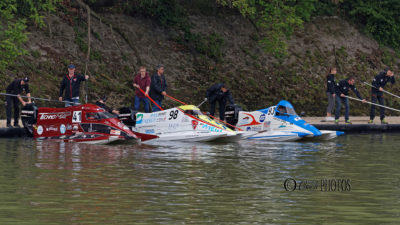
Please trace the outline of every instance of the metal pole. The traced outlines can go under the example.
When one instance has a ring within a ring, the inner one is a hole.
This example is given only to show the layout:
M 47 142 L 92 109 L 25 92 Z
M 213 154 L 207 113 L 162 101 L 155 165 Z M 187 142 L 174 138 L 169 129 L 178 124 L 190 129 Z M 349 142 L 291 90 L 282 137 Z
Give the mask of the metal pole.
M 198 108 L 208 100 L 206 98 L 204 101 L 200 103 L 197 107 Z
M 400 110 L 389 107 L 374 103 L 367 101 L 366 102 L 366 103 L 377 106 L 385 108 L 391 110 L 395 111 L 400 112 Z M 362 102 L 364 101 L 362 100 L 348 96 L 344 96 L 350 99 Z
M 73 102 L 65 101 L 61 101 L 49 99 L 40 98 L 34 97 L 30 97 L 31 99 L 38 100 L 53 102 L 66 103 L 72 103 L 73 105 Z M 16 97 L 20 96 L 18 97 L 25 98 L 29 98 L 29 97 L 25 96 L 15 95 L 14 94 L 0 93 L 0 95 L 9 96 Z
M 385 93 L 386 93 L 395 97 L 400 98 L 400 96 L 396 95 L 384 90 L 381 91 Z M 363 82 L 363 83 L 372 87 L 379 90 L 380 89 L 366 82 Z

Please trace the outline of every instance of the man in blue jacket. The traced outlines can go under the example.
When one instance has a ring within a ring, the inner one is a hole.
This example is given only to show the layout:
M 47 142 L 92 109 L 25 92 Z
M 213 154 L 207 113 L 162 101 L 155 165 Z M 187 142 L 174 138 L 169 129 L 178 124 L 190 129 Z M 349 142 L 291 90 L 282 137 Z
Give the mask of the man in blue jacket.
M 345 124 L 351 124 L 350 120 L 349 119 L 349 107 L 348 98 L 345 96 L 348 96 L 349 92 L 349 90 L 351 90 L 355 93 L 357 97 L 365 103 L 367 99 L 363 99 L 362 97 L 356 88 L 354 84 L 355 82 L 355 78 L 353 77 L 347 78 L 349 79 L 339 81 L 335 89 L 336 93 L 335 98 L 336 96 L 336 102 L 335 119 L 335 123 L 338 124 L 340 115 L 341 105 L 342 101 L 344 102 L 345 106 Z
M 166 93 L 167 87 L 167 83 L 164 74 L 164 66 L 162 65 L 158 65 L 156 69 L 157 69 L 157 72 L 151 77 L 151 81 L 149 95 L 161 108 L 162 106 L 162 100 L 163 100 Z M 152 110 L 153 112 L 160 111 L 160 109 L 153 102 L 153 106 Z
M 214 116 L 215 112 L 216 104 L 217 101 L 219 104 L 219 115 L 221 120 L 225 120 L 225 107 L 228 100 L 231 104 L 234 104 L 234 101 L 230 92 L 227 88 L 223 83 L 219 83 L 214 85 L 209 88 L 208 89 L 206 93 L 206 99 L 209 101 L 210 105 L 210 115 Z
M 375 77 L 372 82 L 371 95 L 371 100 L 374 104 L 378 100 L 380 105 L 384 105 L 383 89 L 385 86 L 387 82 L 392 82 L 390 83 L 395 84 L 394 73 L 388 68 L 376 76 Z M 381 124 L 388 124 L 388 123 L 385 119 L 385 108 L 381 107 L 380 108 L 380 114 Z M 369 124 L 372 124 L 375 117 L 375 105 L 371 105 L 370 117 Z
M 66 74 L 61 82 L 60 86 L 59 97 L 59 101 L 67 101 L 64 106 L 66 107 L 77 104 L 79 101 L 80 82 L 85 81 L 90 77 L 88 75 L 84 76 L 75 72 L 75 65 L 71 63 L 68 67 L 68 74 Z M 64 99 L 62 98 L 63 94 L 65 89 Z

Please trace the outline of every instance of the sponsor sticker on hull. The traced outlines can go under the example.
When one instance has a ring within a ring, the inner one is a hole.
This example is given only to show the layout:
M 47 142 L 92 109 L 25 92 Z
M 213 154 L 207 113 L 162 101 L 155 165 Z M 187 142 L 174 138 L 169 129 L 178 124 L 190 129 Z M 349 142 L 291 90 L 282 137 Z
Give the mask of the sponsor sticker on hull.
M 170 131 L 174 131 L 178 129 L 179 128 L 179 124 L 177 123 L 170 123 L 172 124 L 168 124 L 168 130 Z
M 72 123 L 80 123 L 82 120 L 82 111 L 74 111 L 73 114 L 72 119 Z
M 259 125 L 262 123 L 257 122 L 253 115 L 249 113 L 243 113 L 246 115 L 239 124 L 241 126 L 250 126 Z M 264 121 L 265 119 L 265 114 L 264 116 Z
M 42 135 L 43 133 L 43 128 L 40 124 L 37 129 L 37 131 L 38 135 Z
M 63 124 L 61 124 L 60 127 L 60 132 L 61 134 L 65 134 L 66 130 L 66 126 Z
M 263 129 L 266 129 L 270 126 L 271 122 L 269 121 L 267 121 L 263 123 Z
M 216 127 L 205 124 L 201 127 L 204 129 L 214 132 L 222 132 L 222 129 L 216 128 Z
M 39 119 L 42 120 L 48 120 L 61 119 L 65 119 L 72 114 L 70 113 L 72 112 L 61 112 L 57 113 L 39 113 Z
M 153 129 L 149 129 L 145 130 L 145 133 L 148 134 L 154 134 L 155 132 L 155 130 Z
M 259 118 L 260 123 L 261 122 L 264 122 L 265 120 L 265 114 L 261 114 Z
M 52 126 L 50 126 L 46 128 L 46 131 L 52 131 L 57 132 L 58 131 L 58 127 Z
M 198 125 L 198 121 L 196 120 L 192 120 L 192 127 L 194 131 L 196 129 Z
M 121 132 L 118 130 L 111 130 L 110 133 L 112 135 L 120 135 Z
M 142 124 L 143 120 L 143 114 L 137 114 L 136 119 L 136 124 Z

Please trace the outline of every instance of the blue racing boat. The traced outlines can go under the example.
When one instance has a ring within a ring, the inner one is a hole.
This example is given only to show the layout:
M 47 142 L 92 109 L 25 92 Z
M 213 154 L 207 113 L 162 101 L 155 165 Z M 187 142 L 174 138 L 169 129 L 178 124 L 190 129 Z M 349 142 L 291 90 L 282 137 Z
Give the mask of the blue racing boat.
M 247 132 L 256 132 L 255 135 L 248 137 L 250 139 L 264 139 L 263 136 L 266 136 L 265 140 L 269 140 L 267 136 L 268 132 L 281 132 L 282 138 L 285 142 L 284 135 L 296 135 L 299 137 L 293 140 L 303 139 L 312 141 L 315 140 L 329 140 L 344 134 L 343 132 L 337 131 L 320 130 L 308 123 L 296 113 L 292 104 L 285 100 L 281 100 L 277 105 L 268 107 L 268 108 L 250 112 L 242 111 L 238 108 L 234 106 L 227 107 L 226 114 L 227 122 Z

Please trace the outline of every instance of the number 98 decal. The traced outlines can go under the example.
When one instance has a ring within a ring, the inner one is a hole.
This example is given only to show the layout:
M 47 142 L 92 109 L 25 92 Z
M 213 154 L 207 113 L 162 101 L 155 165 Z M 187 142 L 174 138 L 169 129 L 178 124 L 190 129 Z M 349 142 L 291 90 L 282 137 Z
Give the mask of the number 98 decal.
M 176 119 L 178 115 L 179 111 L 177 110 L 173 111 L 171 111 L 169 115 L 169 117 L 170 115 L 169 120 Z

